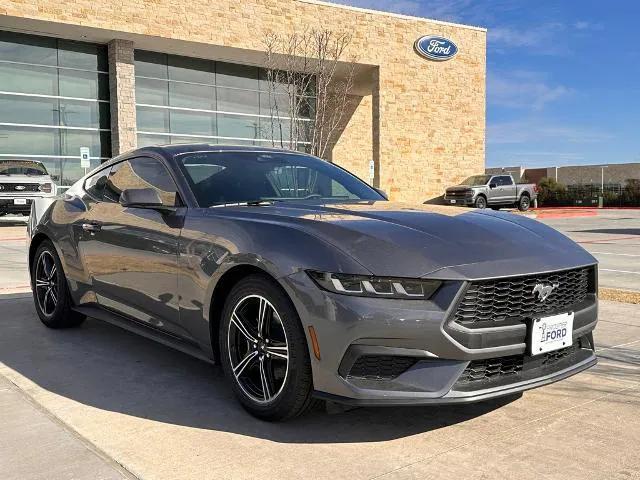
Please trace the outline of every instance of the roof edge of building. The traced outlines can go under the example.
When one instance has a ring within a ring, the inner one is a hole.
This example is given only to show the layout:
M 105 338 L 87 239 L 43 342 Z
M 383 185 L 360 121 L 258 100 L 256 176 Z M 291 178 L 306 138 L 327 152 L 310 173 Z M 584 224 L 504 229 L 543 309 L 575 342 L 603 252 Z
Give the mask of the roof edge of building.
M 407 20 L 422 21 L 439 25 L 450 26 L 484 32 L 487 32 L 487 28 L 450 22 L 443 21 L 416 16 L 396 13 L 347 5 L 334 3 L 328 1 L 318 0 L 294 0 L 298 2 L 317 5 L 344 9 L 362 13 L 381 15 Z

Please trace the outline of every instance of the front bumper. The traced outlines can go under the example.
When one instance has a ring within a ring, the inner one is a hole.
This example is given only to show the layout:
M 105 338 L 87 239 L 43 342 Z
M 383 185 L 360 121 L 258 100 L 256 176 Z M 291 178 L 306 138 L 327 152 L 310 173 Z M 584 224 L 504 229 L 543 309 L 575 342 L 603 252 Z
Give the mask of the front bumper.
M 31 205 L 33 201 L 39 198 L 49 198 L 54 196 L 52 195 L 47 196 L 43 195 L 32 195 L 28 196 L 0 197 L 0 213 L 19 214 L 28 215 L 31 210 Z M 15 203 L 17 199 L 19 203 Z M 25 203 L 21 204 L 23 200 Z
M 317 397 L 355 405 L 412 405 L 474 402 L 512 394 L 558 381 L 595 365 L 596 361 L 592 333 L 597 321 L 597 299 L 593 294 L 575 310 L 573 345 L 570 350 L 532 357 L 527 354 L 527 328 L 508 328 L 503 332 L 494 329 L 475 331 L 472 338 L 457 335 L 451 328 L 451 315 L 465 282 L 446 282 L 429 301 L 383 299 L 354 297 L 335 294 L 320 290 L 303 271 L 282 279 L 299 313 L 307 334 L 309 325 L 314 327 L 320 349 L 320 360 L 310 348 L 315 393 Z M 490 372 L 479 376 L 478 371 Z
M 469 196 L 451 195 L 445 194 L 443 198 L 445 203 L 449 205 L 464 206 L 470 206 L 474 205 L 475 201 L 475 196 Z

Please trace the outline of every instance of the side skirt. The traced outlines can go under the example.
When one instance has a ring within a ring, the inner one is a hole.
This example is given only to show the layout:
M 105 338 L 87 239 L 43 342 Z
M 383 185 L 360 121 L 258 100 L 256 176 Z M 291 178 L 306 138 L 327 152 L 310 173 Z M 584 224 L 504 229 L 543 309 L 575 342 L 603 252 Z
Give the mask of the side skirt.
M 147 325 L 122 316 L 99 307 L 87 306 L 75 307 L 74 310 L 89 317 L 102 321 L 152 340 L 164 345 L 211 364 L 215 364 L 214 356 L 209 357 L 196 343 L 185 340 L 180 337 L 162 331 Z

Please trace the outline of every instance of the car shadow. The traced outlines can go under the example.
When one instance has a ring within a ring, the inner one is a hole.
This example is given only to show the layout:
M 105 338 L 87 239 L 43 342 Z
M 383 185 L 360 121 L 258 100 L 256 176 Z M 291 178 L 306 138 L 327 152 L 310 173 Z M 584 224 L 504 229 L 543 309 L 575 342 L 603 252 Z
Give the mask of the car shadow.
M 244 411 L 236 401 L 220 369 L 154 342 L 90 318 L 79 328 L 67 330 L 50 330 L 41 325 L 35 313 L 31 298 L 24 296 L 0 297 L 0 308 L 3 312 L 0 322 L 0 362 L 48 391 L 88 406 L 164 423 L 229 432 L 286 443 L 332 443 L 375 442 L 406 437 L 452 425 L 480 416 L 514 401 L 519 395 L 477 404 L 453 406 L 376 408 L 361 408 L 330 414 L 323 409 L 318 409 L 291 421 L 282 423 L 270 423 L 257 420 Z
M 590 229 L 572 230 L 571 233 L 583 233 L 606 234 L 634 235 L 640 235 L 640 228 L 604 228 L 602 229 Z
M 24 227 L 26 226 L 28 221 L 26 217 L 24 220 L 18 219 L 6 218 L 0 217 L 0 228 L 7 227 Z

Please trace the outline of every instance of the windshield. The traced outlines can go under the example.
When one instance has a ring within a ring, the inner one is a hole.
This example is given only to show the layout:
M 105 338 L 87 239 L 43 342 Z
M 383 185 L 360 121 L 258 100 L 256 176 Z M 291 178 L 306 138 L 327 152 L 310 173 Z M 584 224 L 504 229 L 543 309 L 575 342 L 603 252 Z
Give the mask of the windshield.
M 246 202 L 306 200 L 313 201 L 377 200 L 386 200 L 378 192 L 354 176 L 330 163 L 308 155 L 291 153 L 271 152 L 201 152 L 178 156 L 177 161 L 187 177 L 200 206 L 205 207 Z
M 461 185 L 466 185 L 470 186 L 479 185 L 483 185 L 487 184 L 487 183 L 491 177 L 491 175 L 477 175 L 469 177 L 462 182 L 461 181 Z
M 41 163 L 29 161 L 16 161 L 12 160 L 10 161 L 0 161 L 0 175 L 18 175 L 41 176 L 49 175 L 48 174 L 45 168 Z

